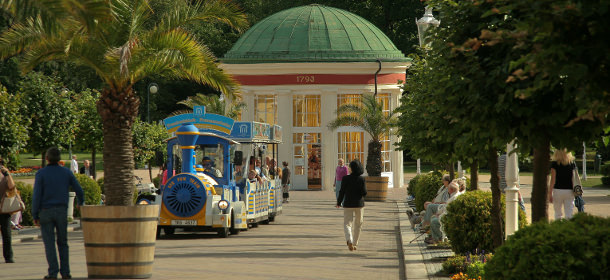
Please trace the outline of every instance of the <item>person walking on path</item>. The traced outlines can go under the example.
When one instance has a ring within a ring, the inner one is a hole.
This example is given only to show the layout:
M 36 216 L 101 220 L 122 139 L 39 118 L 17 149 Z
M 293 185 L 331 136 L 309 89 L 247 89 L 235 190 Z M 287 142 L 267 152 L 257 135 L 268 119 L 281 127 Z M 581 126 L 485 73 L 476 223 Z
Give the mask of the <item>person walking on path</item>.
M 336 169 L 335 176 L 335 181 L 333 185 L 335 188 L 336 197 L 338 197 L 341 188 L 342 178 L 348 174 L 348 170 L 347 166 L 344 165 L 344 161 L 341 157 L 338 160 L 338 165 Z
M 555 220 L 558 220 L 562 218 L 562 206 L 565 213 L 565 218 L 569 219 L 573 217 L 574 199 L 572 180 L 573 171 L 576 167 L 574 160 L 574 156 L 564 148 L 565 149 L 557 149 L 553 155 L 553 160 L 551 163 L 551 177 L 549 191 L 548 195 L 550 203 L 553 203 L 555 215 Z
M 288 202 L 289 200 L 289 193 L 291 181 L 291 172 L 287 162 L 283 161 L 282 165 L 284 167 L 282 171 L 281 181 L 283 194 L 283 202 Z
M 349 165 L 351 171 L 350 175 L 344 176 L 342 179 L 341 189 L 337 199 L 336 208 L 344 207 L 344 232 L 348 247 L 350 251 L 357 250 L 359 238 L 362 229 L 364 210 L 364 198 L 367 193 L 364 177 L 360 175 L 364 174 L 362 165 L 358 159 L 351 161 Z
M 77 160 L 77 156 L 76 155 L 72 155 L 71 166 L 70 164 L 70 169 L 74 174 L 78 174 L 79 172 L 78 164 Z
M 62 274 L 62 279 L 71 279 L 69 263 L 69 250 L 67 238 L 67 228 L 68 224 L 67 213 L 69 198 L 69 187 L 71 186 L 76 194 L 78 201 L 78 208 L 84 203 L 84 194 L 82 189 L 71 170 L 58 165 L 60 158 L 60 151 L 55 147 L 47 149 L 46 158 L 48 165 L 37 172 L 35 177 L 34 188 L 32 199 L 32 214 L 35 225 L 40 226 L 48 265 L 48 275 L 43 279 L 57 279 L 58 272 Z M 55 242 L 57 243 L 60 261 L 60 265 L 58 265 Z
M 0 224 L 3 246 L 3 255 L 6 263 L 14 263 L 13 252 L 12 248 L 11 215 L 10 213 L 2 213 L 0 216 Z M 0 158 L 0 201 L 5 197 L 7 190 L 11 190 L 16 187 L 13 179 L 8 170 L 4 165 L 4 162 L 2 158 Z

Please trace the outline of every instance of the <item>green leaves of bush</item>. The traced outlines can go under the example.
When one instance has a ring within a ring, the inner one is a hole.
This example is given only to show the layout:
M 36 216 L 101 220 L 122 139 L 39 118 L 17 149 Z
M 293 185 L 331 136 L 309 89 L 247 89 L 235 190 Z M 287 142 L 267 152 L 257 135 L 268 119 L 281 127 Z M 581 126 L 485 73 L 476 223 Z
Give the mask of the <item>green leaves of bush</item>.
M 22 212 L 22 220 L 21 225 L 26 226 L 33 226 L 33 218 L 31 213 L 33 189 L 33 186 L 20 181 L 15 181 L 15 185 L 20 193 L 21 198 L 25 205 L 25 211 Z
M 607 279 L 610 274 L 610 232 L 610 218 L 603 218 L 589 215 L 585 213 L 579 213 L 570 220 L 562 220 L 549 223 L 537 223 L 518 231 L 508 239 L 506 243 L 498 249 L 494 257 L 486 266 L 486 278 L 491 279 Z
M 443 173 L 440 171 L 435 171 L 427 174 L 420 175 L 417 177 L 422 176 L 416 181 L 415 192 L 415 201 L 417 210 L 420 211 L 424 209 L 423 205 L 426 201 L 430 201 L 434 199 L 439 188 L 442 184 L 442 177 Z
M 442 219 L 443 229 L 447 236 L 451 241 L 452 249 L 455 253 L 462 254 L 473 252 L 478 249 L 478 251 L 493 252 L 492 227 L 491 221 L 492 195 L 490 191 L 467 191 L 447 206 L 447 213 Z M 519 228 L 523 228 L 527 223 L 525 213 L 519 208 Z M 504 227 L 505 207 L 505 198 L 501 199 L 501 213 L 499 213 L 502 224 Z

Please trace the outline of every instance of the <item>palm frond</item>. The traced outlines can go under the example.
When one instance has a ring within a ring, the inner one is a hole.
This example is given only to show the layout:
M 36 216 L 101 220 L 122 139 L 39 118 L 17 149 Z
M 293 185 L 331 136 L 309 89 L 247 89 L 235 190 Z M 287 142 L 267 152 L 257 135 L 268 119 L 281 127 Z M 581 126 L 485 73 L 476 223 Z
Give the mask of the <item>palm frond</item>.
M 186 7 L 179 5 L 174 5 L 174 10 L 169 12 L 167 17 L 163 19 L 159 27 L 165 30 L 170 30 L 186 26 L 186 25 L 201 22 L 221 22 L 227 24 L 237 31 L 242 32 L 248 25 L 246 17 L 238 6 L 229 1 L 223 0 L 210 0 L 206 1 L 198 1 L 191 5 L 186 5 Z

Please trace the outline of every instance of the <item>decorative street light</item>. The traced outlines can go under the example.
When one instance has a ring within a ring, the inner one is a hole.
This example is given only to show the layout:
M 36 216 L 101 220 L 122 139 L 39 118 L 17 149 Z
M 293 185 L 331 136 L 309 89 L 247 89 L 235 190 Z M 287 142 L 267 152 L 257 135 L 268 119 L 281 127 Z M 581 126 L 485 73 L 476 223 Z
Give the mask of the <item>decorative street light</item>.
M 150 123 L 150 93 L 155 94 L 157 93 L 159 88 L 157 84 L 155 83 L 150 83 L 147 88 L 147 122 Z
M 432 11 L 432 6 L 426 6 L 424 16 L 418 20 L 416 18 L 416 24 L 418 28 L 418 35 L 419 39 L 420 47 L 424 47 L 425 41 L 426 33 L 431 24 L 437 27 L 440 25 L 440 21 L 434 18 Z M 416 171 L 418 175 L 421 174 L 421 161 L 418 157 L 417 162 L 417 167 Z
M 434 18 L 432 11 L 432 7 L 430 6 L 426 6 L 424 16 L 417 20 L 416 18 L 416 24 L 418 28 L 418 34 L 420 46 L 424 46 L 426 42 L 425 43 L 426 33 L 427 31 L 431 25 L 437 27 L 440 25 L 440 21 Z

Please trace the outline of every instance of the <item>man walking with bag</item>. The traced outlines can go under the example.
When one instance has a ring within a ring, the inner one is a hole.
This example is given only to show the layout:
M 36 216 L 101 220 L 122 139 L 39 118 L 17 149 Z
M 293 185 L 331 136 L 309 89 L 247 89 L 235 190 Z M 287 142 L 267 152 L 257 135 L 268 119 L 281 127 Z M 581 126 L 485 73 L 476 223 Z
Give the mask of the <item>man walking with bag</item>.
M 67 213 L 69 198 L 69 191 L 70 185 L 76 194 L 78 199 L 78 207 L 84 203 L 84 194 L 82 189 L 71 170 L 58 165 L 60 158 L 60 152 L 55 146 L 47 150 L 46 154 L 47 166 L 36 173 L 32 203 L 32 213 L 35 224 L 41 227 L 41 231 L 48 265 L 48 275 L 43 279 L 57 279 L 57 274 L 61 273 L 63 279 L 71 279 L 69 263 L 69 252 L 67 236 L 67 228 L 68 222 Z M 60 261 L 60 265 L 58 265 L 55 243 L 56 235 Z

